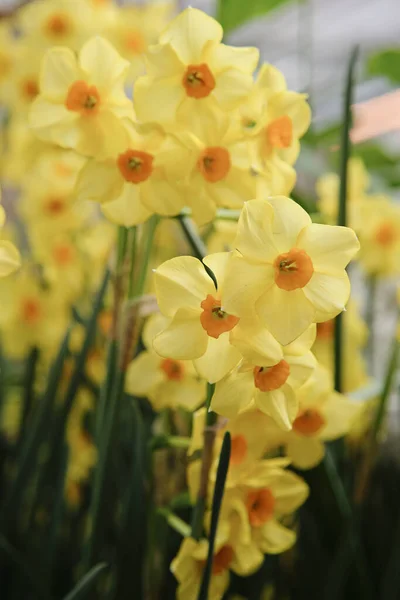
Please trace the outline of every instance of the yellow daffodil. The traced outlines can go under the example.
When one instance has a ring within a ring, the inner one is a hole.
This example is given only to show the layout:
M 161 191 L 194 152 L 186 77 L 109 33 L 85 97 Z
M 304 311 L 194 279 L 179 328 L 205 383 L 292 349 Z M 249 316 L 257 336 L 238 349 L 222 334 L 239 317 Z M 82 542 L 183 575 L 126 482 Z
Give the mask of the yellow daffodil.
M 18 49 L 18 43 L 16 40 L 9 22 L 3 21 L 0 25 L 0 98 L 2 102 L 7 98 L 10 85 L 10 78 L 12 78 L 13 70 L 15 66 L 16 56 Z
M 229 118 L 223 115 L 217 117 L 211 113 L 203 116 L 201 131 L 197 130 L 196 135 L 178 134 L 177 138 L 186 146 L 186 155 L 180 159 L 181 164 L 185 164 L 185 175 L 184 180 L 187 187 L 186 195 L 187 203 L 191 209 L 194 220 L 200 225 L 211 221 L 215 216 L 217 207 L 228 208 L 242 208 L 244 201 L 252 199 L 256 194 L 257 180 L 263 176 L 252 171 L 252 157 L 249 143 L 235 127 L 231 127 Z M 195 127 L 190 128 L 196 131 Z
M 43 52 L 35 46 L 30 44 L 26 44 L 22 42 L 17 48 L 15 52 L 15 63 L 6 88 L 4 101 L 11 113 L 15 114 L 19 117 L 28 111 L 33 101 L 37 96 L 39 92 L 39 75 L 40 67 L 43 56 Z
M 236 244 L 237 252 L 232 255 L 224 284 L 224 309 L 230 314 L 242 317 L 254 308 L 264 324 L 278 341 L 284 345 L 293 341 L 313 323 L 328 320 L 343 310 L 350 294 L 350 283 L 344 268 L 359 249 L 359 244 L 355 233 L 349 228 L 313 224 L 309 216 L 298 204 L 286 197 L 272 197 L 267 201 L 255 200 L 246 203 L 239 220 Z
M 276 352 L 268 361 L 265 350 L 261 354 L 253 348 L 254 343 L 252 338 L 240 342 L 239 348 L 243 356 L 247 359 L 217 384 L 211 406 L 214 411 L 224 416 L 229 417 L 235 416 L 240 411 L 250 406 L 252 402 L 263 412 L 273 418 L 279 427 L 286 430 L 290 430 L 298 411 L 298 403 L 295 392 L 311 375 L 315 366 L 314 356 L 308 351 L 313 342 L 315 327 L 311 327 L 312 331 L 311 336 L 307 330 L 303 336 L 304 341 L 300 338 L 291 344 L 281 348 L 281 359 L 276 362 Z
M 358 220 L 357 216 L 359 208 L 366 197 L 366 193 L 370 183 L 369 176 L 361 159 L 357 157 L 349 158 L 348 167 L 347 202 L 349 217 L 349 222 L 351 226 L 357 228 Z M 329 224 L 330 223 L 335 224 L 337 220 L 339 198 L 340 178 L 338 174 L 334 173 L 329 173 L 320 177 L 316 184 L 316 190 L 318 197 L 318 208 Z
M 156 269 L 154 277 L 157 299 L 162 314 L 172 320 L 169 325 L 154 338 L 153 347 L 160 356 L 177 360 L 194 359 L 194 364 L 200 375 L 211 382 L 219 380 L 238 363 L 241 357 L 239 351 L 229 343 L 230 331 L 238 324 L 239 320 L 221 309 L 221 296 L 223 288 L 224 274 L 229 253 L 219 253 L 205 258 L 204 263 L 212 270 L 218 281 L 218 289 L 200 261 L 192 257 L 177 257 L 166 262 Z
M 23 358 L 30 349 L 35 346 L 49 354 L 55 350 L 65 332 L 69 316 L 67 307 L 61 298 L 50 290 L 42 289 L 37 278 L 33 273 L 26 269 L 11 278 L 7 278 L 2 285 L 1 297 L 0 326 L 3 344 L 6 353 L 13 358 Z
M 178 587 L 176 595 L 177 600 L 197 600 L 202 579 L 202 576 L 208 552 L 208 542 L 204 540 L 197 541 L 189 537 L 184 539 L 177 555 L 171 563 L 171 570 L 178 581 Z M 230 565 L 233 559 L 233 549 L 226 541 L 221 538 L 217 540 L 213 561 L 212 574 L 208 595 L 209 600 L 221 600 L 229 585 L 230 576 L 229 571 Z
M 291 431 L 285 432 L 279 431 L 275 424 L 266 427 L 265 438 L 270 440 L 271 447 L 283 446 L 285 453 L 291 460 L 293 465 L 300 469 L 309 469 L 315 466 L 323 459 L 325 452 L 324 442 L 334 440 L 346 434 L 362 405 L 351 401 L 347 398 L 333 390 L 330 375 L 323 367 L 319 367 L 303 386 L 296 391 L 299 404 L 299 410 Z
M 113 19 L 109 19 L 108 25 L 103 33 L 115 47 L 122 56 L 131 62 L 127 80 L 132 81 L 140 75 L 144 75 L 144 55 L 147 51 L 150 44 L 154 44 L 172 16 L 175 7 L 175 3 L 170 1 L 163 2 L 159 2 L 134 6 L 130 5 L 121 6 L 116 12 Z
M 273 159 L 277 159 L 275 169 L 284 168 L 285 163 L 291 165 L 295 162 L 300 150 L 299 140 L 307 130 L 311 121 L 311 111 L 307 101 L 307 95 L 294 92 L 288 90 L 283 75 L 273 65 L 265 64 L 261 68 L 253 87 L 245 102 L 239 107 L 240 119 L 243 130 L 254 139 L 261 162 L 266 164 Z
M 153 351 L 152 340 L 168 323 L 168 319 L 159 314 L 155 314 L 148 318 L 143 330 L 143 340 L 146 350 L 140 353 L 129 365 L 126 378 L 126 390 L 129 394 L 147 397 L 155 410 L 159 411 L 167 407 L 175 408 L 180 407 L 190 411 L 194 410 L 205 400 L 206 394 L 205 382 L 200 380 L 191 362 L 177 360 L 170 358 L 162 358 Z
M 19 268 L 21 263 L 21 259 L 20 254 L 16 247 L 9 240 L 0 240 L 0 278 L 8 276 Z M 6 216 L 3 208 L 0 204 L 0 232 L 4 225 Z
M 258 62 L 259 52 L 254 48 L 234 48 L 220 43 L 223 35 L 222 27 L 213 19 L 201 11 L 193 8 L 188 8 L 175 18 L 160 36 L 158 45 L 150 48 L 146 59 L 147 75 L 137 80 L 135 87 L 134 102 L 138 117 L 142 121 L 155 121 L 165 124 L 171 124 L 176 121 L 188 124 L 201 121 L 203 110 L 230 110 L 239 105 L 247 95 L 253 85 L 252 74 Z
M 210 253 L 213 253 L 233 250 L 237 232 L 237 222 L 228 220 L 216 219 L 213 223 L 211 232 L 207 238 L 207 247 Z
M 40 93 L 32 104 L 30 112 L 30 123 L 37 136 L 44 140 L 68 148 L 72 148 L 82 154 L 90 156 L 108 156 L 117 151 L 125 132 L 120 118 L 132 116 L 132 106 L 124 91 L 124 84 L 129 63 L 120 57 L 111 44 L 101 37 L 94 37 L 83 46 L 77 58 L 70 48 L 58 47 L 48 50 L 44 57 L 40 77 Z
M 365 200 L 360 207 L 358 233 L 360 240 L 361 247 L 358 259 L 363 268 L 369 275 L 380 276 L 396 275 L 400 273 L 399 261 L 400 251 L 400 207 L 397 202 L 392 202 L 385 196 L 375 196 Z
M 177 145 L 171 137 L 165 137 L 158 128 L 139 128 L 140 132 L 130 122 L 125 122 L 126 132 L 126 139 L 114 157 L 105 161 L 89 160 L 79 176 L 76 191 L 77 201 L 93 200 L 101 203 L 103 213 L 113 222 L 127 226 L 135 225 L 143 222 L 154 213 L 169 216 L 178 214 L 185 204 L 185 198 L 183 190 L 177 181 L 177 170 L 176 155 L 180 152 Z

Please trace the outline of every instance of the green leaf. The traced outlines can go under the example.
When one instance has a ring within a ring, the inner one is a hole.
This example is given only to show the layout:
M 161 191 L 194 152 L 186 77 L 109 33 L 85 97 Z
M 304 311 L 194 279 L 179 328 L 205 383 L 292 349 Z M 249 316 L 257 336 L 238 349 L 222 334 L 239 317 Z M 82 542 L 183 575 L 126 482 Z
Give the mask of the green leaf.
M 340 159 L 340 181 L 338 218 L 337 225 L 342 226 L 346 226 L 347 222 L 347 195 L 348 173 L 348 162 L 350 155 L 350 139 L 349 135 L 351 124 L 351 110 L 353 90 L 353 84 L 354 70 L 358 54 L 358 47 L 355 47 L 352 51 L 349 59 L 346 77 L 346 84 L 343 111 Z M 334 364 L 335 370 L 334 376 L 335 390 L 341 393 L 342 389 L 342 379 L 343 377 L 342 370 L 343 321 L 340 313 L 335 320 L 334 355 L 335 360 Z
M 37 581 L 35 574 L 31 572 L 30 567 L 26 565 L 24 557 L 12 546 L 4 536 L 0 534 L 0 554 L 3 553 L 11 563 L 15 565 L 24 578 L 29 582 L 39 598 L 48 600 L 49 598 L 42 587 L 41 582 Z
M 79 600 L 87 595 L 87 593 L 91 591 L 99 576 L 108 566 L 106 563 L 100 563 L 92 568 L 78 583 L 73 589 L 63 600 Z
M 394 48 L 378 52 L 370 56 L 367 61 L 367 71 L 369 75 L 376 76 L 383 76 L 388 78 L 393 83 L 398 84 L 400 81 L 400 48 Z
M 224 493 L 226 479 L 229 466 L 231 450 L 231 442 L 230 433 L 226 432 L 224 436 L 217 472 L 212 505 L 208 554 L 199 593 L 198 600 L 208 600 L 208 591 L 211 579 L 215 542 L 217 530 L 220 511 Z
M 217 18 L 226 32 L 230 31 L 252 19 L 265 14 L 285 4 L 288 4 L 291 0 L 219 0 L 217 10 Z

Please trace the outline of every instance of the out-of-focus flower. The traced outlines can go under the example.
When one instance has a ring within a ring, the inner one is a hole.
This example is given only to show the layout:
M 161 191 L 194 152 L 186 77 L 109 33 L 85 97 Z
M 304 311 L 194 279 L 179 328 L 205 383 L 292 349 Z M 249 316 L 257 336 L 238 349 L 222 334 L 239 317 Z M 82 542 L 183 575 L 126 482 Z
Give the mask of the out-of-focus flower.
M 349 228 L 313 224 L 309 216 L 298 204 L 286 197 L 273 197 L 267 201 L 253 200 L 245 204 L 239 222 L 235 246 L 238 250 L 231 257 L 224 286 L 224 308 L 231 314 L 241 317 L 254 308 L 266 327 L 281 344 L 288 344 L 298 337 L 311 323 L 328 320 L 343 310 L 350 294 L 350 285 L 345 267 L 358 250 L 359 244 L 355 233 Z
M 229 110 L 238 106 L 248 94 L 253 84 L 252 74 L 258 62 L 259 52 L 254 48 L 235 48 L 220 43 L 224 32 L 219 23 L 201 11 L 194 8 L 188 8 L 174 19 L 159 38 L 159 44 L 150 48 L 146 58 L 147 75 L 138 79 L 135 86 L 135 109 L 141 121 L 155 121 L 170 125 L 177 122 L 191 126 L 194 122 L 201 123 L 204 110 Z
M 70 48 L 56 47 L 48 50 L 44 57 L 40 77 L 40 93 L 32 104 L 30 112 L 30 125 L 40 139 L 68 148 L 72 148 L 82 154 L 90 156 L 111 156 L 118 150 L 125 135 L 125 129 L 121 121 L 121 117 L 129 117 L 133 115 L 131 102 L 125 94 L 124 85 L 129 65 L 106 40 L 100 37 L 94 37 L 83 46 L 77 58 Z
M 206 396 L 206 389 L 205 382 L 200 379 L 191 362 L 178 360 L 170 358 L 162 358 L 153 351 L 152 342 L 155 336 L 168 325 L 168 319 L 159 314 L 153 314 L 147 321 L 143 330 L 143 340 L 146 350 L 140 353 L 129 365 L 126 378 L 126 391 L 134 395 L 147 397 L 155 410 L 159 411 L 168 407 L 174 408 L 181 407 L 190 411 L 195 410 L 204 400 Z

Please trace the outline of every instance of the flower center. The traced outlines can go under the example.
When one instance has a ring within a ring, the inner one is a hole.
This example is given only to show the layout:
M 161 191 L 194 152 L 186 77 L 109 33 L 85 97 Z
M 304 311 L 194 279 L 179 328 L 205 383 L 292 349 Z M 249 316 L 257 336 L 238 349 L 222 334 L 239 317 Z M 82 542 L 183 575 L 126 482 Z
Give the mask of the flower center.
M 21 314 L 22 320 L 26 323 L 30 325 L 34 325 L 40 320 L 41 314 L 41 308 L 40 304 L 36 299 L 27 297 L 27 298 L 23 299 L 21 307 Z
M 292 120 L 286 114 L 276 119 L 271 123 L 268 126 L 266 130 L 267 138 L 268 141 L 271 146 L 278 149 L 287 148 L 291 145 L 293 137 L 293 131 Z
M 395 227 L 390 223 L 385 223 L 380 226 L 375 235 L 375 239 L 378 245 L 384 247 L 388 247 L 392 245 L 396 241 L 397 237 L 397 232 Z
M 173 381 L 181 381 L 184 376 L 184 369 L 183 364 L 179 361 L 168 358 L 161 361 L 160 366 L 161 370 L 166 374 L 168 380 Z
M 201 301 L 201 308 L 204 310 L 200 316 L 200 321 L 202 326 L 206 331 L 209 336 L 218 339 L 221 334 L 229 331 L 234 328 L 239 321 L 238 317 L 229 314 L 222 310 L 220 301 L 214 298 L 212 295 L 208 294 L 205 300 Z
M 216 85 L 214 77 L 207 64 L 203 63 L 199 65 L 189 65 L 184 74 L 182 82 L 188 96 L 194 98 L 198 99 L 207 97 L 212 92 Z
M 246 503 L 250 524 L 254 527 L 258 527 L 263 525 L 273 517 L 275 505 L 275 499 L 270 489 L 266 488 L 264 489 L 256 490 L 248 494 Z
M 34 79 L 26 79 L 22 84 L 22 92 L 24 96 L 27 100 L 33 100 L 39 93 L 39 89 L 38 82 Z
M 225 148 L 219 147 L 207 147 L 201 154 L 198 160 L 197 167 L 206 180 L 213 183 L 220 181 L 228 174 L 231 164 L 229 152 Z
M 66 36 L 71 30 L 71 23 L 67 15 L 59 13 L 61 14 L 56 14 L 50 17 L 47 21 L 45 27 L 46 31 L 50 34 L 56 37 Z
M 325 424 L 325 420 L 319 412 L 315 409 L 310 408 L 304 411 L 294 420 L 293 425 L 293 430 L 305 436 L 312 436 L 318 432 Z
M 288 253 L 280 254 L 276 259 L 274 263 L 275 273 L 275 282 L 279 288 L 288 291 L 292 291 L 304 287 L 310 280 L 314 272 L 312 260 L 304 250 L 296 248 L 292 248 Z
M 68 110 L 80 113 L 81 115 L 90 116 L 96 115 L 99 111 L 100 103 L 101 102 L 99 92 L 95 86 L 90 86 L 84 81 L 76 81 L 69 88 L 65 104 Z
M 325 340 L 329 340 L 333 339 L 334 325 L 334 321 L 335 320 L 331 319 L 330 320 L 320 323 L 317 324 L 317 338 L 320 339 Z
M 59 198 L 51 198 L 46 202 L 45 207 L 45 211 L 54 216 L 60 215 L 63 212 L 65 208 L 65 204 L 63 200 Z
M 118 167 L 122 175 L 126 181 L 137 184 L 143 182 L 149 178 L 152 173 L 154 157 L 149 153 L 137 150 L 128 150 L 118 156 L 117 163 Z
M 254 384 L 259 390 L 264 392 L 271 391 L 278 389 L 285 384 L 290 374 L 290 365 L 284 360 L 271 367 L 255 367 L 253 371 L 254 377 Z
M 234 466 L 240 465 L 245 459 L 247 455 L 247 442 L 246 438 L 242 435 L 234 435 L 231 439 L 231 445 L 230 464 Z
M 126 49 L 134 54 L 142 54 L 146 49 L 146 43 L 142 34 L 138 31 L 129 31 L 125 38 L 125 45 Z
M 55 261 L 61 266 L 65 266 L 71 262 L 73 258 L 73 249 L 69 246 L 65 244 L 61 244 L 53 247 L 53 256 Z
M 213 562 L 212 571 L 214 575 L 218 575 L 222 573 L 229 568 L 234 556 L 234 553 L 232 547 L 228 545 L 224 545 L 218 552 L 218 553 L 214 555 Z

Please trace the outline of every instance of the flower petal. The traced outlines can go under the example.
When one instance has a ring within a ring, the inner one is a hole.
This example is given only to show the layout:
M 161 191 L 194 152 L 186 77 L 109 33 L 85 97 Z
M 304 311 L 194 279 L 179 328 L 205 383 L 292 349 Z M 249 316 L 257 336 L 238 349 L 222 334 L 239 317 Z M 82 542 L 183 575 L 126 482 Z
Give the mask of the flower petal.
M 159 356 L 148 352 L 143 352 L 129 364 L 126 377 L 126 384 L 125 388 L 127 393 L 136 396 L 147 396 L 151 391 L 165 380 L 165 375 L 160 368 L 160 364 L 162 360 Z
M 343 311 L 350 295 L 350 282 L 347 273 L 344 271 L 338 271 L 334 274 L 326 274 L 314 272 L 308 284 L 303 288 L 305 297 L 311 302 L 315 310 L 318 311 L 318 320 L 326 320 L 333 317 Z
M 163 314 L 167 316 L 173 316 L 178 309 L 182 307 L 189 307 L 197 311 L 198 319 L 202 310 L 200 305 L 203 300 L 210 294 L 215 296 L 216 290 L 213 282 L 207 273 L 201 261 L 193 257 L 187 256 L 176 257 L 165 262 L 154 271 L 154 280 L 157 298 L 160 309 Z
M 229 332 L 221 334 L 218 339 L 208 337 L 208 346 L 206 352 L 199 358 L 194 361 L 194 365 L 199 374 L 210 383 L 214 383 L 220 380 L 237 365 L 241 358 L 239 351 L 229 343 Z
M 255 397 L 255 403 L 258 408 L 273 419 L 279 427 L 286 431 L 291 430 L 293 421 L 296 417 L 298 410 L 298 402 L 292 389 L 289 385 L 285 384 L 280 388 L 269 392 L 261 392 L 260 390 L 256 390 Z
M 349 430 L 353 421 L 362 408 L 360 403 L 353 402 L 341 394 L 333 392 L 325 403 L 321 406 L 321 412 L 325 420 L 326 424 L 321 431 L 321 438 L 327 441 L 336 439 L 346 434 Z
M 202 326 L 199 319 L 198 311 L 191 308 L 180 308 L 176 313 L 168 327 L 163 331 L 157 335 L 153 342 L 153 348 L 159 355 L 168 358 L 173 358 L 179 360 L 191 360 L 202 356 L 206 352 L 209 338 Z
M 273 554 L 281 553 L 287 550 L 293 546 L 296 540 L 296 536 L 295 533 L 282 525 L 274 519 L 272 519 L 263 526 L 261 532 L 260 548 L 264 553 Z
M 47 100 L 64 103 L 69 88 L 73 82 L 83 78 L 77 63 L 75 55 L 69 48 L 59 47 L 54 47 L 46 52 L 43 59 L 40 78 L 40 88 L 41 92 Z
M 150 122 L 154 121 L 162 123 L 169 123 L 174 121 L 177 110 L 184 99 L 184 89 L 178 77 L 174 76 L 157 79 L 150 77 L 145 77 L 139 78 L 135 84 L 134 106 L 138 117 L 142 122 Z
M 283 357 L 282 347 L 262 324 L 258 318 L 251 319 L 241 318 L 239 322 L 231 333 L 231 343 L 238 348 L 243 357 L 254 366 L 271 366 L 277 364 Z
M 15 246 L 10 242 L 5 240 L 3 241 L 0 240 L 0 277 L 5 277 L 12 273 L 20 267 L 21 263 L 21 257 L 19 252 Z
M 289 471 L 284 471 L 275 479 L 273 487 L 273 492 L 275 500 L 275 510 L 280 515 L 284 515 L 292 513 L 301 505 L 304 503 L 309 494 L 309 488 L 302 478 Z
M 311 469 L 321 462 L 325 454 L 325 447 L 323 443 L 315 437 L 305 437 L 293 433 L 290 435 L 285 448 L 286 453 L 292 460 L 292 465 L 300 469 Z
M 253 83 L 253 79 L 251 75 L 240 71 L 236 68 L 232 66 L 219 73 L 217 77 L 216 86 L 213 91 L 213 95 L 216 99 L 221 107 L 221 108 L 232 109 L 239 105 L 246 98 L 252 87 Z
M 310 227 L 308 227 L 301 232 L 297 241 L 297 247 L 304 249 L 312 260 L 315 272 L 327 273 L 345 268 L 350 261 L 358 252 L 360 245 L 355 233 L 351 228 L 344 227 L 325 225 L 313 223 Z
M 142 202 L 145 207 L 152 212 L 165 216 L 175 216 L 182 210 L 185 205 L 185 198 L 181 189 L 164 179 L 153 178 L 143 184 Z
M 109 202 L 120 195 L 124 184 L 123 180 L 120 176 L 113 162 L 99 162 L 91 158 L 85 165 L 79 173 L 75 189 L 75 193 L 77 202 L 83 202 L 89 200 L 100 202 Z
M 173 408 L 180 407 L 188 411 L 192 412 L 198 408 L 205 400 L 206 396 L 206 383 L 193 377 L 184 377 L 182 381 L 169 381 L 158 389 L 156 399 L 162 407 L 169 406 Z M 184 362 L 184 368 L 186 368 L 186 364 Z
M 254 313 L 254 307 L 258 299 L 273 286 L 273 269 L 272 265 L 250 263 L 237 253 L 233 253 L 229 262 L 223 286 L 221 299 L 223 308 L 230 314 L 241 316 L 246 316 Z
M 284 355 L 290 366 L 290 374 L 287 382 L 295 389 L 303 385 L 312 374 L 316 367 L 316 359 L 312 352 L 308 352 L 301 356 Z
M 311 225 L 311 220 L 307 212 L 294 201 L 284 196 L 275 196 L 267 199 L 274 211 L 272 229 L 275 243 L 280 252 L 285 252 L 296 246 L 298 235 L 303 228 Z
M 303 289 L 299 289 L 292 291 L 286 291 L 273 284 L 256 302 L 256 311 L 266 327 L 276 339 L 280 343 L 284 345 L 291 343 L 298 337 L 313 323 L 315 315 L 315 311 L 314 307 L 305 295 Z
M 253 377 L 252 372 L 241 372 L 235 370 L 217 383 L 211 403 L 211 409 L 218 414 L 228 418 L 232 418 L 249 405 L 252 399 L 254 390 Z
M 121 57 L 112 45 L 105 39 L 97 35 L 86 42 L 82 48 L 79 56 L 79 60 L 81 67 L 89 79 L 99 90 L 100 94 L 108 94 L 118 80 L 126 74 L 129 68 L 129 62 Z
M 111 222 L 128 227 L 142 223 L 146 221 L 150 217 L 152 213 L 145 208 L 141 201 L 140 187 L 127 183 L 122 186 L 121 194 L 116 198 L 110 202 L 106 202 L 101 205 L 101 209 L 103 213 Z
M 276 246 L 272 231 L 273 211 L 269 202 L 261 200 L 252 200 L 245 203 L 238 224 L 238 231 L 235 246 L 240 253 L 246 258 L 257 263 L 273 262 L 279 252 Z

